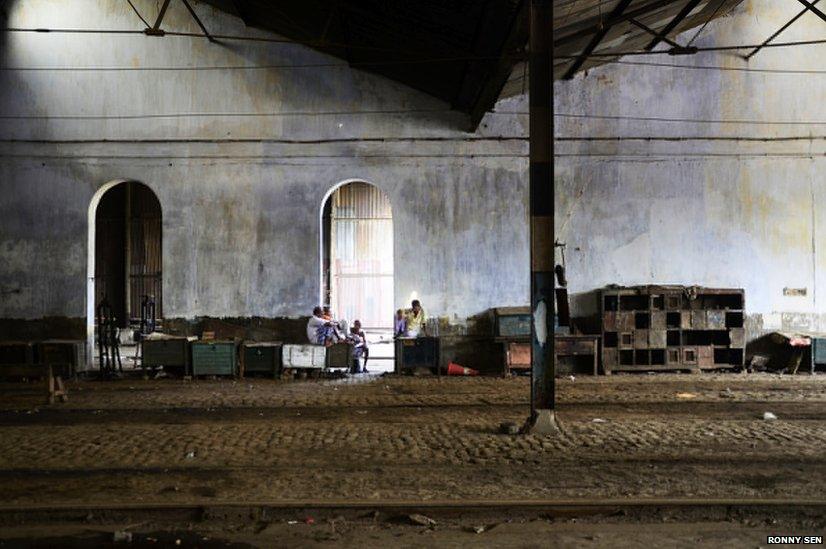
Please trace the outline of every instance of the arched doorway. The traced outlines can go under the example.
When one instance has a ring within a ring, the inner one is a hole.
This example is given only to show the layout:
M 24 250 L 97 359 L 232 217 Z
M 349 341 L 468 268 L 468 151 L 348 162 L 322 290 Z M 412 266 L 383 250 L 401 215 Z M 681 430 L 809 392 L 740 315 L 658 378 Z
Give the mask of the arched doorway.
M 146 295 L 155 302 L 155 315 L 160 319 L 163 309 L 162 284 L 162 213 L 160 203 L 154 192 L 145 184 L 134 181 L 115 181 L 102 186 L 94 196 L 89 207 L 87 318 L 88 358 L 93 356 L 96 308 L 105 299 L 109 302 L 118 326 L 122 328 L 138 327 L 141 316 L 141 305 Z
M 352 322 L 359 319 L 366 332 L 376 334 L 392 334 L 394 307 L 393 227 L 391 203 L 386 194 L 376 186 L 363 181 L 350 180 L 341 183 L 328 192 L 322 204 L 321 273 L 320 303 L 330 305 L 334 317 Z

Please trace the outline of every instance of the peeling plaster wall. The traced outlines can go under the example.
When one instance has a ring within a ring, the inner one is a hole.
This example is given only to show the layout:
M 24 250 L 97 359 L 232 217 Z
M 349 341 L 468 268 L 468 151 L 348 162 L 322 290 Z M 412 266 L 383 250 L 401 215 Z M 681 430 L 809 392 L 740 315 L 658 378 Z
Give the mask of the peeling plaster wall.
M 324 194 L 343 179 L 363 179 L 386 191 L 393 205 L 397 304 L 408 303 L 414 291 L 432 315 L 465 318 L 494 306 L 517 305 L 528 302 L 527 116 L 508 113 L 528 111 L 523 97 L 501 102 L 475 133 L 467 133 L 468 119 L 443 103 L 391 81 L 343 66 L 342 62 L 298 45 L 226 41 L 219 45 L 197 38 L 48 33 L 1 33 L 0 65 L 25 69 L 0 72 L 0 318 L 84 317 L 86 313 L 87 211 L 95 191 L 112 180 L 131 179 L 145 183 L 158 195 L 163 211 L 163 279 L 165 316 L 295 317 L 308 314 L 319 298 L 319 212 Z M 141 24 L 127 3 L 119 0 L 21 1 L 5 2 L 9 27 L 140 29 Z M 194 4 L 206 25 L 214 33 L 270 36 L 202 3 Z M 163 25 L 165 29 L 198 32 L 182 3 L 172 2 Z M 159 3 L 149 0 L 133 2 L 149 20 L 155 17 Z M 160 67 L 254 67 L 250 69 L 148 70 Z M 133 70 L 29 70 L 30 68 L 128 68 Z M 282 67 L 321 63 L 338 67 Z
M 557 238 L 567 243 L 566 255 L 572 294 L 586 294 L 608 284 L 690 284 L 745 288 L 752 336 L 766 329 L 826 331 L 826 139 L 826 73 L 778 73 L 774 70 L 825 70 L 826 44 L 805 47 L 765 49 L 747 62 L 733 53 L 704 53 L 689 57 L 655 56 L 625 57 L 622 63 L 604 66 L 556 85 L 556 151 L 555 186 Z M 701 46 L 760 43 L 803 8 L 795 2 L 747 0 L 731 15 L 709 25 L 694 44 Z M 809 13 L 782 34 L 776 41 L 823 39 L 824 21 Z M 575 315 L 595 313 L 596 299 L 574 297 Z M 759 69 L 768 72 L 651 66 L 657 64 Z M 806 288 L 806 296 L 784 296 L 784 288 Z M 581 118 L 585 115 L 645 117 L 649 119 Z M 693 30 L 677 40 L 686 44 Z

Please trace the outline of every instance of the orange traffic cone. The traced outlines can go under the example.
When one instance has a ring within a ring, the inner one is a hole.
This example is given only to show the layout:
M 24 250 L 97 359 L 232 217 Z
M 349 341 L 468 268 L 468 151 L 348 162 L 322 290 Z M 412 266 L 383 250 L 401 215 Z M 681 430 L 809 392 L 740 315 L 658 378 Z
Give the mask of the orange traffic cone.
M 477 370 L 461 366 L 452 362 L 449 362 L 447 370 L 447 375 L 460 376 L 475 376 L 479 374 Z

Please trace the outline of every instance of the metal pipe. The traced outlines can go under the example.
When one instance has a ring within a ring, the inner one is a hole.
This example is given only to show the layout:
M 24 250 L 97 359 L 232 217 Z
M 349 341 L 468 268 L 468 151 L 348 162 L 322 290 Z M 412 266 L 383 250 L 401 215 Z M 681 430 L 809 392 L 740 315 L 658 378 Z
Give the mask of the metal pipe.
M 552 260 L 553 256 L 552 233 L 553 207 L 552 192 L 553 103 L 552 59 L 550 46 L 552 42 L 552 8 L 550 0 L 531 0 L 530 19 L 529 91 L 530 117 L 530 141 L 529 145 L 530 165 L 529 199 L 530 207 L 531 290 L 531 338 L 532 346 L 531 393 L 531 416 L 529 423 L 531 432 L 549 432 L 554 429 L 553 412 L 555 401 L 554 371 L 551 324 L 554 308 L 552 296 L 553 284 Z

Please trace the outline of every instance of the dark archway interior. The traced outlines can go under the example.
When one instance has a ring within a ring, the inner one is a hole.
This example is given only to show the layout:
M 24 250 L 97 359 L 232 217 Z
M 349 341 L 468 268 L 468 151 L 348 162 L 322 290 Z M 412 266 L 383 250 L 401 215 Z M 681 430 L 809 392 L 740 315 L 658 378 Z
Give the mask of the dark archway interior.
M 126 327 L 133 321 L 139 321 L 141 314 L 141 303 L 145 295 L 151 297 L 156 302 L 156 313 L 159 319 L 162 315 L 162 221 L 161 206 L 154 192 L 144 184 L 136 182 L 126 182 L 115 186 L 104 194 L 96 210 L 95 255 L 95 310 L 104 298 L 108 300 L 119 326 Z

